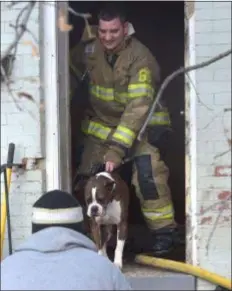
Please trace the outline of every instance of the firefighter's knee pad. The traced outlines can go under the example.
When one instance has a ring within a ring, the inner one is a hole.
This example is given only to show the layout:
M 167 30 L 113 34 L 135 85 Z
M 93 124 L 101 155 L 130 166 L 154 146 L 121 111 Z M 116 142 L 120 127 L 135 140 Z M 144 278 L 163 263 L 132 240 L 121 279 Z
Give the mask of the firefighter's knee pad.
M 136 191 L 139 195 L 142 200 L 155 200 L 159 199 L 159 195 L 157 189 L 153 175 L 152 162 L 151 155 L 147 154 L 143 155 L 142 155 L 135 157 L 134 164 L 135 178 L 134 176 L 133 182 L 135 185 Z
M 166 151 L 168 144 L 170 140 L 171 134 L 172 136 L 172 131 L 170 127 L 166 126 L 162 126 L 158 125 L 148 128 L 148 143 L 157 148 L 158 148 L 161 153 L 165 151 Z

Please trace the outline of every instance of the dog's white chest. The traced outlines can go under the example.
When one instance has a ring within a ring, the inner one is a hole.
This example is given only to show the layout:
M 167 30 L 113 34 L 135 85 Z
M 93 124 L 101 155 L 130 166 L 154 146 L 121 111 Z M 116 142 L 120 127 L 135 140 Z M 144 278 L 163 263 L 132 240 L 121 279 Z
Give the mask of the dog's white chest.
M 101 217 L 96 217 L 96 222 L 100 224 L 116 224 L 116 225 L 120 223 L 121 219 L 121 206 L 120 201 L 113 200 L 107 207 L 105 215 Z

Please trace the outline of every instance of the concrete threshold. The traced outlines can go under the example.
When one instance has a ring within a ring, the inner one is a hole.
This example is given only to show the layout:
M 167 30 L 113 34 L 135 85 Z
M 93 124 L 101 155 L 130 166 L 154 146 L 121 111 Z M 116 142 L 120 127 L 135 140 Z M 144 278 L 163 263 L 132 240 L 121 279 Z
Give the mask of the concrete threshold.
M 125 264 L 123 272 L 128 278 L 131 283 L 133 289 L 136 290 L 196 290 L 195 285 L 195 277 L 175 272 L 171 272 L 136 264 Z

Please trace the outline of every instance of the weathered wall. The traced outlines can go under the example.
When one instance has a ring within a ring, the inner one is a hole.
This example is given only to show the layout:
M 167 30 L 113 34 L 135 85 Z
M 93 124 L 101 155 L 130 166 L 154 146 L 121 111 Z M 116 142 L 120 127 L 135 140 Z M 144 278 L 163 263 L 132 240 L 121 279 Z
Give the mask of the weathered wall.
M 42 143 L 43 127 L 41 127 L 42 113 L 40 106 L 40 77 L 39 57 L 33 56 L 31 45 L 25 45 L 34 39 L 26 32 L 19 43 L 13 73 L 11 87 L 13 93 L 19 105 L 22 109 L 21 111 L 17 108 L 3 83 L 1 87 L 1 164 L 5 163 L 8 149 L 8 144 L 11 142 L 15 143 L 15 162 L 21 162 L 23 158 L 39 158 L 43 157 Z M 25 173 L 13 173 L 10 195 L 11 218 L 13 245 L 15 248 L 30 232 L 31 228 L 30 223 L 31 219 L 31 205 L 41 193 L 44 185 L 42 171 L 38 169 L 24 172 Z M 15 30 L 9 26 L 10 23 L 14 24 L 18 15 L 22 8 L 27 5 L 27 2 L 23 2 L 16 5 L 10 9 L 7 6 L 10 2 L 1 2 L 1 52 L 4 52 L 15 37 Z M 30 18 L 28 22 L 28 27 L 35 37 L 39 40 L 39 5 L 37 3 L 33 10 Z M 33 102 L 25 98 L 19 98 L 18 92 L 25 92 L 30 94 L 34 100 Z M 4 241 L 5 248 L 4 253 L 8 254 L 8 242 Z M 3 175 L 0 180 L 3 182 Z
M 197 201 L 196 205 L 197 217 L 197 261 L 200 266 L 208 270 L 229 278 L 231 278 L 231 55 L 201 70 L 197 70 L 195 74 L 196 80 L 197 106 L 196 105 L 197 128 Z M 231 2 L 197 2 L 195 4 L 195 47 L 196 63 L 199 63 L 231 48 Z M 206 284 L 199 282 L 199 289 L 207 288 Z

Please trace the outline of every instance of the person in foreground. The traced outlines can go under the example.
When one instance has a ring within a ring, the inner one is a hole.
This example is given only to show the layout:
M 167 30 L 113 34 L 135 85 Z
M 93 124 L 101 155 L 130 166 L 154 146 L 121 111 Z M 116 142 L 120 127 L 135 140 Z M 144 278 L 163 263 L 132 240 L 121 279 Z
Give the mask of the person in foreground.
M 76 199 L 69 194 L 58 190 L 54 190 L 45 194 L 34 203 L 32 214 L 32 235 L 20 246 L 15 251 L 12 255 L 5 258 L 1 263 L 1 290 L 132 290 L 129 283 L 121 272 L 110 260 L 105 257 L 98 255 L 95 245 L 84 233 L 83 216 L 82 209 Z

